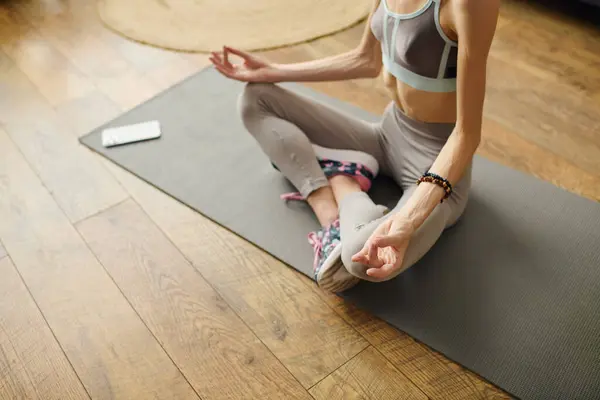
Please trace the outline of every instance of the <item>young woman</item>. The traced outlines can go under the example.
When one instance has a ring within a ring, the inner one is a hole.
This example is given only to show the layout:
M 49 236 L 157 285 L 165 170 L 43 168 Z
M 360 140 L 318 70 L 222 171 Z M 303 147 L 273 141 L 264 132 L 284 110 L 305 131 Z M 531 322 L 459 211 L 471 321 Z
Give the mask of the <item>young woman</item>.
M 465 208 L 470 187 L 472 158 L 480 142 L 488 54 L 496 27 L 500 0 L 375 0 L 362 39 L 356 48 L 345 53 L 313 61 L 289 64 L 275 64 L 230 47 L 212 54 L 211 60 L 217 70 L 227 77 L 249 83 L 241 96 L 239 106 L 244 125 L 273 163 L 299 191 L 298 197 L 307 201 L 323 227 L 308 235 L 315 252 L 315 278 L 322 288 L 336 292 L 346 290 L 362 280 L 379 282 L 393 278 L 417 262 L 435 243 L 444 231 L 458 220 Z M 273 83 L 287 81 L 327 81 L 378 77 L 384 67 L 384 81 L 392 99 L 378 123 L 369 123 L 289 91 Z M 379 172 L 391 176 L 403 190 L 403 195 L 393 210 L 374 204 L 367 194 L 373 179 Z M 243 63 L 238 65 L 230 63 L 230 54 L 241 57 Z

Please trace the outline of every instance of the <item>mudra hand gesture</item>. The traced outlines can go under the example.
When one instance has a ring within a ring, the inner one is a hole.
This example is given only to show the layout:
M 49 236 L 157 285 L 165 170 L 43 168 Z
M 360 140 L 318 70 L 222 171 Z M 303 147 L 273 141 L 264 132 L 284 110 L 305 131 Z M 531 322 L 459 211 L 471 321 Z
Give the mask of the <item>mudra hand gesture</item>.
M 382 222 L 371 235 L 361 250 L 352 257 L 352 261 L 361 263 L 368 267 L 366 274 L 379 279 L 384 279 L 400 268 L 401 268 L 405 257 L 409 242 L 414 232 L 414 229 L 411 223 L 405 219 L 392 217 Z
M 270 63 L 256 56 L 234 48 L 224 46 L 222 52 L 211 52 L 210 60 L 219 72 L 228 78 L 244 82 L 271 82 L 274 68 Z M 232 64 L 230 59 L 232 54 L 242 59 L 242 64 Z

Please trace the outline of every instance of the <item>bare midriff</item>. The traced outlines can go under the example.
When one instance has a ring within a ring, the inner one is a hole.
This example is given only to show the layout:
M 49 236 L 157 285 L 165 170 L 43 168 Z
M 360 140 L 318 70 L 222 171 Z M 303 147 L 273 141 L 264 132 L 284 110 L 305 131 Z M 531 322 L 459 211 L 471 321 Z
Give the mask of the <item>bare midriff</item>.
M 422 91 L 414 88 L 397 79 L 383 68 L 382 77 L 383 81 L 389 95 L 399 108 L 409 117 L 419 121 L 433 123 L 454 123 L 456 120 L 456 107 L 457 103 L 456 92 L 442 93 Z M 425 0 L 387 0 L 387 5 L 393 12 L 400 13 L 411 13 L 423 6 Z M 453 40 L 457 41 L 457 36 L 452 28 L 452 19 L 448 5 L 448 0 L 442 1 L 440 12 L 440 25 L 448 37 Z

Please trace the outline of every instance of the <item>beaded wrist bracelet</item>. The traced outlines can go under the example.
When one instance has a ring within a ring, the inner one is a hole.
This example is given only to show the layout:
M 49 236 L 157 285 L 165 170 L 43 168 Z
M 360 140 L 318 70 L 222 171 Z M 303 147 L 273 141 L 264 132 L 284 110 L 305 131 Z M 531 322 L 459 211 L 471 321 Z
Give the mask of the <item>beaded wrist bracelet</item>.
M 427 171 L 421 176 L 417 182 L 417 186 L 422 182 L 434 183 L 435 184 L 442 187 L 444 189 L 445 193 L 444 197 L 441 199 L 440 204 L 452 194 L 453 190 L 452 186 L 449 181 L 436 174 Z

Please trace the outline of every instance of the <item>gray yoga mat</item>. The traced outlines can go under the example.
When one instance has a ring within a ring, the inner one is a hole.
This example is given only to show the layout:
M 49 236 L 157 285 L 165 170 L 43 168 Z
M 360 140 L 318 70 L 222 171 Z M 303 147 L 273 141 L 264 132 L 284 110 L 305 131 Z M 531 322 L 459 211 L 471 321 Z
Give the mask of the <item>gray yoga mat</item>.
M 419 263 L 394 280 L 379 284 L 363 283 L 343 294 L 345 298 L 440 352 L 515 396 L 524 399 L 600 399 L 600 205 L 512 169 L 475 157 L 472 196 L 462 221 L 447 232 Z M 279 194 L 294 189 L 274 168 L 241 124 L 235 107 L 243 84 L 224 79 L 210 67 L 82 138 L 83 143 L 175 198 L 260 247 L 294 268 L 311 277 L 312 255 L 305 235 L 319 225 L 305 204 L 280 202 Z M 101 130 L 106 127 L 146 121 L 159 119 L 164 135 L 157 140 L 106 149 L 101 146 Z M 375 120 L 379 117 L 296 84 L 284 84 L 289 88 L 365 119 Z M 394 205 L 401 193 L 388 179 L 377 179 L 372 193 L 379 203 Z

